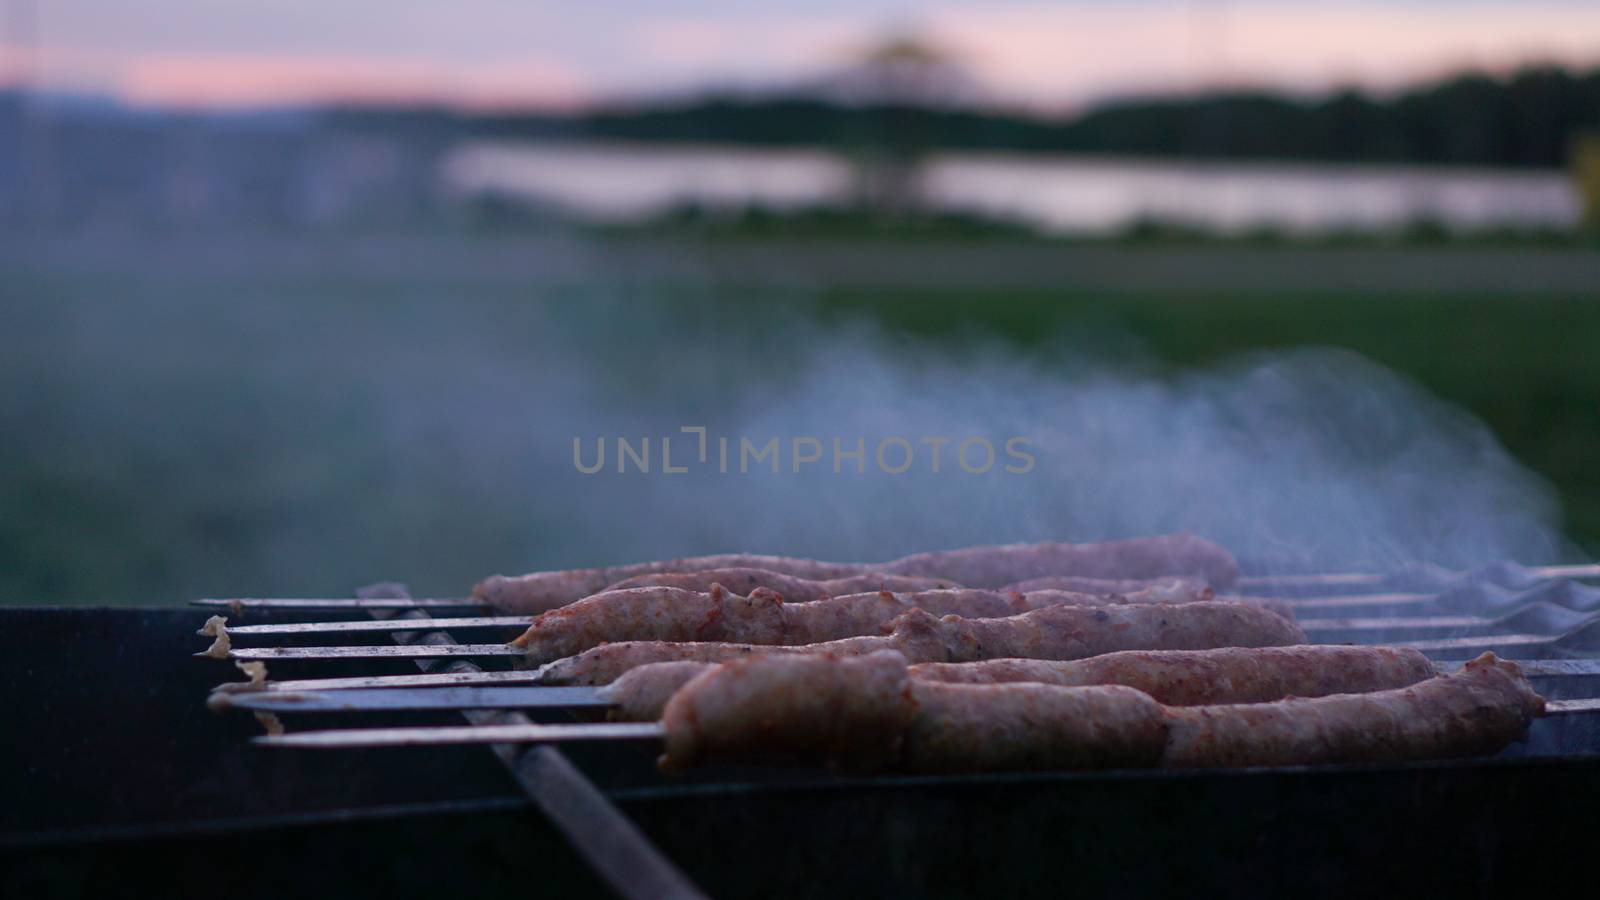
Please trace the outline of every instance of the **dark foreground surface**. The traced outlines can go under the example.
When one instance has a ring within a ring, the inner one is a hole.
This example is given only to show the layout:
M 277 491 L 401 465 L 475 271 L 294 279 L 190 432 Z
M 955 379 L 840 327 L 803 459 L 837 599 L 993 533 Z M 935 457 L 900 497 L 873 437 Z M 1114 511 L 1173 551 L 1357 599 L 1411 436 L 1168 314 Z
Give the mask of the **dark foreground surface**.
M 1139 772 L 927 779 L 849 779 L 758 770 L 705 772 L 688 781 L 666 781 L 651 773 L 649 748 L 616 746 L 572 753 L 574 759 L 698 885 L 714 896 L 969 896 L 1346 895 L 1353 890 L 1424 888 L 1432 895 L 1479 896 L 1561 888 L 1587 874 L 1600 798 L 1600 758 L 1518 756 L 1460 764 L 1172 775 Z M 561 895 L 605 890 L 483 747 L 322 754 L 266 752 L 244 744 L 256 727 L 246 716 L 213 717 L 201 703 L 208 686 L 228 677 L 224 665 L 187 656 L 204 642 L 192 634 L 205 615 L 188 609 L 48 610 L 0 610 L 7 736 L 0 766 L 0 893 L 8 897 L 231 896 L 436 896 L 443 892 Z M 1594 746 L 1593 735 L 1535 732 L 1531 750 L 1557 740 Z

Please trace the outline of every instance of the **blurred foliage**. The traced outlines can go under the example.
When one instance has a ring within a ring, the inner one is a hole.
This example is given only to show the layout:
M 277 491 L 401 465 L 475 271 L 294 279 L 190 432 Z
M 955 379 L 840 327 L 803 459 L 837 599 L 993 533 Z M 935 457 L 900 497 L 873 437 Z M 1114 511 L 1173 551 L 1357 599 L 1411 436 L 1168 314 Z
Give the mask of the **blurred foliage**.
M 1394 228 L 1358 228 L 1302 232 L 1266 225 L 1236 232 L 1154 217 L 1138 218 L 1113 233 L 1051 234 L 1020 221 L 966 212 L 912 211 L 892 214 L 869 206 L 820 205 L 781 209 L 756 205 L 733 208 L 709 207 L 693 203 L 677 205 L 662 215 L 634 223 L 591 225 L 593 233 L 604 236 L 698 237 L 719 240 L 865 240 L 914 241 L 930 240 L 1027 242 L 1058 245 L 1305 246 L 1451 246 L 1600 248 L 1600 230 L 1545 228 L 1463 228 L 1424 217 Z M 512 202 L 489 196 L 473 211 L 472 224 L 487 229 L 548 229 L 553 221 Z
M 718 239 L 805 239 L 976 240 L 1050 240 L 1025 224 L 967 213 L 916 212 L 889 215 L 873 207 L 819 205 L 795 209 L 774 209 L 758 205 L 729 210 L 684 203 L 658 217 L 635 224 L 596 226 L 596 233 L 622 235 L 689 235 Z
M 1592 234 L 1600 235 L 1600 130 L 1575 135 L 1571 143 L 1571 166 L 1574 178 L 1584 205 L 1584 225 Z
M 1558 168 L 1566 162 L 1572 136 L 1600 126 L 1600 69 L 1580 72 L 1544 66 L 1525 68 L 1502 78 L 1470 72 L 1382 99 L 1353 89 L 1314 99 L 1262 91 L 1112 101 L 1070 119 L 975 107 L 845 104 L 806 97 L 698 99 L 673 105 L 621 107 L 570 115 L 500 114 L 467 119 L 461 125 L 478 134 L 506 137 L 559 137 L 768 145 L 825 145 L 853 148 L 884 142 L 886 134 L 915 134 L 917 147 L 1207 158 L 1249 158 Z M 393 113 L 344 112 L 346 123 L 371 115 L 376 123 L 393 123 Z

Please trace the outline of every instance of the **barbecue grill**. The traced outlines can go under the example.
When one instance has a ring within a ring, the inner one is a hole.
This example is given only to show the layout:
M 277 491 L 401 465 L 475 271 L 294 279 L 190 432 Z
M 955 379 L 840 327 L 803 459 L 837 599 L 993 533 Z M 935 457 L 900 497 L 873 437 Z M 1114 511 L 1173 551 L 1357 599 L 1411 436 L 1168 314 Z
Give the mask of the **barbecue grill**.
M 1168 771 L 852 777 L 806 769 L 718 766 L 668 778 L 655 771 L 655 745 L 636 742 L 407 748 L 313 753 L 256 748 L 246 740 L 261 731 L 246 715 L 210 715 L 201 701 L 224 669 L 190 657 L 205 610 L 165 609 L 0 609 L 0 647 L 10 660 L 5 812 L 3 881 L 7 896 L 386 894 L 404 896 L 501 889 L 645 896 L 1036 895 L 1280 894 L 1341 895 L 1360 889 L 1531 893 L 1581 883 L 1600 790 L 1600 715 L 1565 715 L 1536 721 L 1527 741 L 1489 760 L 1187 772 Z M 1560 670 L 1560 660 L 1600 660 L 1600 589 L 1571 580 L 1522 578 L 1503 565 L 1441 583 L 1434 573 L 1354 580 L 1256 582 L 1291 604 L 1314 641 L 1417 644 L 1438 660 L 1458 660 L 1486 649 Z M 510 669 L 507 658 L 273 661 L 274 678 L 400 674 L 470 667 Z M 462 724 L 459 712 L 318 716 L 315 727 Z M 1600 697 L 1600 674 L 1535 679 L 1542 693 L 1560 701 Z M 392 640 L 452 646 L 457 640 L 419 620 L 415 632 L 345 634 L 339 642 L 354 646 Z M 464 713 L 473 722 L 571 722 L 586 713 L 547 709 Z M 396 615 L 422 620 L 444 609 L 370 610 L 356 608 L 314 616 L 349 621 Z M 305 621 L 305 609 L 252 609 L 247 623 Z M 340 636 L 317 634 L 274 640 L 290 646 L 327 645 Z M 364 598 L 404 597 L 398 585 L 381 585 L 358 592 Z M 504 640 L 520 629 L 509 628 L 472 641 Z

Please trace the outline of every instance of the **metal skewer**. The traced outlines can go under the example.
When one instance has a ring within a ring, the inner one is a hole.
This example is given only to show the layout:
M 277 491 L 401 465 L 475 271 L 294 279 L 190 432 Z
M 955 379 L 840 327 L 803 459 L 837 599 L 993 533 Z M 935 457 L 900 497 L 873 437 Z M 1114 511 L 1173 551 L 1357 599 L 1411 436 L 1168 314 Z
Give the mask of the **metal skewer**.
M 606 707 L 613 705 L 599 688 L 589 687 L 440 687 L 436 688 L 335 690 L 320 693 L 280 691 L 216 694 L 209 705 L 215 710 L 232 708 L 279 713 L 398 712 L 407 711 L 487 709 L 575 708 Z
M 400 645 L 234 648 L 226 651 L 225 656 L 204 651 L 194 654 L 198 657 L 224 658 L 239 661 L 262 661 L 300 659 L 430 659 L 452 657 L 525 657 L 526 651 L 504 644 L 414 644 Z M 406 631 L 427 630 L 425 625 L 421 627 L 413 626 Z
M 214 608 L 229 608 L 237 613 L 251 609 L 290 609 L 314 611 L 375 610 L 401 610 L 417 608 L 486 608 L 487 604 L 467 598 L 457 599 L 440 598 L 408 600 L 401 598 L 362 599 L 358 598 L 261 598 L 211 599 L 191 600 L 192 605 Z M 1300 598 L 1270 598 L 1276 602 L 1293 607 L 1388 605 L 1429 602 L 1438 596 L 1438 592 L 1397 592 L 1393 593 L 1336 595 Z M 450 620 L 471 623 L 460 627 L 471 627 L 481 618 L 486 625 L 495 618 L 531 620 L 531 614 L 517 616 L 465 618 Z M 1268 598 L 1245 595 L 1219 595 L 1216 599 L 1229 601 L 1258 602 Z M 283 630 L 277 625 L 263 625 L 259 633 L 272 633 Z M 385 622 L 363 622 L 362 625 L 379 626 L 389 624 Z M 352 625 L 358 623 L 313 623 L 319 625 Z
M 230 636 L 253 635 L 353 634 L 402 632 L 420 630 L 413 620 L 389 619 L 374 621 L 302 622 L 243 625 L 227 625 Z M 1403 619 L 1348 619 L 1306 620 L 1301 624 L 1309 629 L 1316 622 L 1318 627 L 1349 629 L 1396 627 L 1464 627 L 1490 625 L 1495 620 L 1465 616 L 1443 616 L 1427 618 Z M 525 628 L 533 623 L 535 616 L 484 616 L 429 619 L 429 627 L 454 630 L 478 628 Z M 1250 602 L 1253 598 L 1224 598 Z M 1391 623 L 1387 625 L 1367 624 L 1380 622 Z M 1331 624 L 1347 622 L 1359 624 Z
M 526 657 L 526 650 L 505 644 L 385 644 L 380 645 L 296 647 L 252 647 L 221 650 L 214 648 L 199 652 L 194 656 L 246 661 L 337 659 L 420 659 L 490 657 Z M 1409 647 L 1432 653 L 1493 650 L 1498 653 L 1508 647 L 1534 647 L 1554 645 L 1578 632 L 1597 625 L 1592 617 L 1565 631 L 1553 634 L 1515 633 L 1476 635 L 1450 638 L 1383 641 L 1387 645 Z M 1463 617 L 1439 617 L 1433 619 L 1411 620 L 1411 625 L 1443 621 L 1452 628 L 1468 625 L 1491 625 L 1498 621 Z M 1372 619 L 1354 630 L 1387 630 L 1404 626 L 1405 620 Z M 1343 630 L 1345 620 L 1320 620 L 1320 630 Z M 399 630 L 414 631 L 418 628 L 413 625 Z
M 1582 564 L 1572 564 L 1532 567 L 1527 570 L 1539 577 L 1547 579 L 1572 578 L 1585 578 L 1600 577 L 1600 563 L 1586 563 Z
M 659 741 L 666 735 L 660 723 L 649 723 L 528 724 L 358 729 L 309 731 L 290 734 L 258 736 L 252 739 L 253 743 L 269 746 L 332 749 L 409 746 L 435 746 L 492 743 L 554 743 L 580 741 Z
M 534 677 L 532 672 L 471 673 L 485 678 L 471 682 L 459 676 L 433 686 L 419 685 L 416 680 L 428 676 L 383 676 L 360 679 L 327 679 L 272 683 L 256 686 L 235 682 L 242 690 L 215 692 L 209 705 L 218 710 L 230 708 L 279 713 L 387 712 L 503 708 L 602 708 L 614 705 L 603 688 L 587 687 L 505 686 L 507 679 L 494 676 Z M 1522 674 L 1535 679 L 1570 677 L 1600 677 L 1600 660 L 1518 661 Z M 346 688 L 341 682 L 362 682 Z M 1441 674 L 1452 668 L 1440 666 Z
M 388 712 L 501 708 L 510 709 L 562 709 L 605 708 L 615 705 L 603 689 L 594 687 L 490 686 L 456 686 L 429 688 L 377 688 L 313 691 L 268 691 L 225 693 L 214 696 L 211 706 L 218 710 L 230 708 L 277 713 L 319 713 Z M 1557 675 L 1600 676 L 1600 662 L 1582 661 L 1590 664 L 1580 671 L 1570 668 L 1546 669 L 1542 663 L 1520 663 L 1524 674 L 1533 678 L 1545 678 Z M 1557 661 L 1557 666 L 1573 661 Z
M 215 649 L 198 655 L 235 660 L 322 660 L 326 658 L 375 658 L 514 657 L 523 653 L 494 644 L 466 644 L 455 647 L 346 647 L 234 647 L 225 653 Z M 1465 628 L 1494 628 L 1537 608 L 1539 604 L 1527 604 L 1492 618 L 1469 615 L 1437 615 L 1430 617 L 1303 618 L 1297 622 L 1307 634 L 1355 631 L 1458 631 Z M 226 626 L 230 638 L 246 634 L 334 634 L 401 633 L 425 630 L 413 620 L 367 621 L 300 621 L 270 625 Z M 530 617 L 469 617 L 428 619 L 434 628 L 524 628 L 533 622 Z M 1440 644 L 1440 648 L 1494 641 L 1506 646 L 1546 640 L 1551 634 L 1507 634 L 1501 637 L 1459 637 L 1458 644 Z M 199 634 L 214 635 L 204 629 Z
M 489 743 L 549 743 L 583 741 L 658 741 L 666 736 L 661 723 L 645 723 L 543 724 L 319 730 L 255 737 L 252 742 L 265 746 L 313 749 L 338 749 L 413 746 L 435 746 Z M 1600 713 L 1600 698 L 1546 701 L 1546 717 Z
M 249 598 L 227 599 L 208 598 L 190 601 L 192 605 L 213 608 L 227 608 L 237 612 L 252 609 L 287 609 L 329 611 L 356 610 L 401 610 L 417 608 L 486 608 L 488 604 L 468 598 L 451 599 L 447 598 L 416 599 L 390 598 L 367 599 L 355 598 Z M 1394 593 L 1333 595 L 1301 598 L 1270 598 L 1293 607 L 1376 605 L 1394 605 L 1428 602 L 1438 596 L 1438 592 L 1392 592 Z M 1217 600 L 1260 601 L 1267 598 L 1245 595 L 1218 595 Z M 529 619 L 532 615 L 523 615 L 516 618 Z
M 1319 573 L 1317 574 L 1246 576 L 1237 577 L 1235 584 L 1240 587 L 1358 587 L 1383 584 L 1389 576 L 1373 573 Z
M 400 632 L 418 630 L 415 625 L 407 624 L 410 620 L 391 620 L 376 621 L 279 623 L 230 626 L 226 629 L 232 636 L 249 635 L 373 633 Z M 1379 618 L 1315 619 L 1302 620 L 1302 626 L 1309 630 L 1315 627 L 1348 629 L 1419 628 L 1442 628 L 1483 626 L 1492 624 L 1494 620 L 1470 616 L 1439 616 L 1429 617 L 1383 619 Z M 512 627 L 524 628 L 532 624 L 535 616 L 484 616 L 472 617 L 440 618 L 429 620 L 432 626 L 456 630 L 473 628 Z M 1258 598 L 1222 598 L 1250 602 Z M 1419 595 L 1425 600 L 1431 600 L 1433 595 Z
M 435 673 L 420 675 L 368 676 L 269 681 L 258 684 L 247 682 L 229 682 L 214 687 L 213 692 L 236 693 L 283 692 L 317 692 L 374 689 L 435 688 L 446 687 L 539 685 L 541 677 L 538 669 L 507 671 Z M 1585 677 L 1600 677 L 1600 659 L 1513 660 L 1525 675 L 1531 678 Z
M 297 622 L 242 625 L 227 625 L 230 636 L 255 635 L 353 634 L 403 632 L 420 630 L 411 619 L 387 619 L 374 621 Z M 429 628 L 458 630 L 476 628 L 525 628 L 532 624 L 536 616 L 496 616 L 435 618 L 427 620 Z M 1466 617 L 1444 617 L 1436 620 L 1416 619 L 1416 627 L 1427 627 L 1431 621 L 1435 627 L 1455 627 L 1490 624 L 1491 620 Z M 1245 602 L 1258 602 L 1258 598 L 1220 598 Z
M 367 620 L 336 622 L 312 622 L 280 623 L 228 626 L 227 630 L 232 635 L 342 633 L 379 633 L 445 629 L 459 629 L 489 627 L 526 627 L 533 621 L 531 616 L 487 616 L 479 617 L 430 618 L 417 625 L 418 620 L 403 619 Z
M 1518 647 L 1536 647 L 1554 644 L 1564 638 L 1567 634 L 1553 635 L 1519 633 L 1513 634 L 1485 635 L 1435 639 L 1385 642 L 1388 646 L 1407 647 L 1432 654 L 1454 654 L 1459 651 L 1468 656 L 1474 656 L 1487 650 L 1504 657 L 1503 648 Z
M 1242 576 L 1236 580 L 1239 587 L 1268 587 L 1285 588 L 1308 587 L 1355 587 L 1381 585 L 1393 576 L 1374 573 L 1319 573 L 1313 574 L 1253 576 Z M 1600 577 L 1600 563 L 1573 564 L 1527 567 L 1523 570 L 1538 578 L 1548 580 L 1564 578 L 1591 578 Z
M 1269 598 L 1276 602 L 1297 610 L 1327 607 L 1383 606 L 1423 604 L 1432 602 L 1438 598 L 1439 592 L 1427 593 L 1407 592 L 1368 594 L 1334 595 L 1299 598 Z M 1259 602 L 1268 598 L 1241 595 L 1220 597 L 1217 599 Z
M 489 605 L 476 598 L 263 598 L 206 598 L 193 601 L 194 605 L 230 608 L 234 610 L 284 608 L 336 610 L 343 609 L 400 609 L 466 607 L 483 607 Z M 1237 578 L 1236 588 L 1283 588 L 1290 589 L 1312 587 L 1345 588 L 1369 588 L 1387 583 L 1395 575 L 1380 573 L 1312 573 L 1248 576 Z M 1520 570 L 1540 580 L 1600 578 L 1600 563 L 1571 564 L 1524 567 Z M 1348 597 L 1320 597 L 1289 601 L 1297 604 L 1348 601 L 1363 596 L 1357 593 Z M 1405 602 L 1401 597 L 1424 597 L 1432 594 L 1387 594 L 1382 602 Z M 1434 570 L 1441 575 L 1467 575 L 1471 573 Z
M 192 605 L 208 607 L 223 607 L 236 610 L 255 608 L 285 608 L 331 610 L 365 610 L 455 607 L 478 608 L 486 606 L 483 602 L 470 598 L 204 598 L 191 601 Z
M 249 609 L 352 610 L 399 610 L 419 608 L 439 608 L 482 609 L 490 605 L 474 598 L 235 598 L 225 599 L 209 598 L 193 601 L 198 606 L 230 608 L 238 615 Z M 1250 588 L 1371 587 L 1380 585 L 1393 576 L 1361 573 L 1240 577 L 1236 586 L 1239 592 L 1217 596 L 1222 600 L 1260 601 L 1265 598 L 1248 594 Z M 1310 609 L 1330 607 L 1395 606 L 1431 603 L 1453 588 L 1446 587 L 1439 590 L 1371 593 L 1342 593 L 1305 597 L 1269 598 L 1295 609 Z M 1600 563 L 1529 568 L 1524 571 L 1542 579 L 1600 577 Z M 511 616 L 501 617 L 488 616 L 454 619 L 462 627 L 489 627 L 496 624 L 507 624 Z M 291 633 L 288 629 L 276 625 L 260 626 L 260 633 Z M 296 629 L 314 633 L 318 627 Z M 525 614 L 516 618 L 532 619 L 532 615 Z M 363 630 L 327 628 L 323 630 Z
M 1380 594 L 1333 594 L 1311 597 L 1261 597 L 1248 594 L 1218 594 L 1217 601 L 1238 602 L 1273 602 L 1300 612 L 1324 609 L 1359 609 L 1363 607 L 1399 607 L 1433 604 L 1449 591 L 1423 593 L 1394 591 Z M 230 626 L 229 631 L 235 634 L 292 634 L 379 633 L 410 630 L 403 620 L 379 620 L 375 621 L 316 621 Z M 228 607 L 238 614 L 247 609 L 282 609 L 315 610 L 406 610 L 423 601 L 330 601 L 284 597 L 273 601 L 194 601 L 207 607 Z M 483 615 L 479 617 L 441 618 L 451 628 L 519 628 L 530 624 L 536 616 L 525 613 L 521 615 Z M 473 603 L 451 601 L 425 601 L 437 609 L 472 609 Z M 1441 619 L 1434 626 L 1445 628 L 1451 624 Z
M 1390 634 L 1407 631 L 1481 629 L 1510 631 L 1515 630 L 1553 634 L 1564 632 L 1600 617 L 1600 613 L 1578 611 L 1540 600 L 1523 603 L 1513 608 L 1498 610 L 1494 616 L 1466 615 L 1447 615 L 1403 617 L 1296 618 L 1297 623 L 1309 634 L 1324 632 L 1353 632 L 1370 631 Z
M 221 693 L 298 692 L 371 689 L 428 688 L 456 686 L 537 684 L 540 677 L 536 669 L 506 671 L 451 671 L 409 675 L 336 677 L 257 682 L 229 682 L 217 685 L 212 690 L 213 695 Z
M 1500 620 L 1474 616 L 1432 616 L 1428 617 L 1396 617 L 1392 618 L 1372 617 L 1309 619 L 1296 619 L 1297 624 L 1308 634 L 1323 631 L 1357 631 L 1366 630 L 1383 631 L 1415 629 L 1453 629 L 1491 626 Z
M 441 598 L 408 600 L 401 598 L 362 599 L 358 598 L 241 598 L 237 599 L 202 599 L 191 601 L 192 605 L 228 608 L 237 611 L 248 609 L 365 610 L 431 608 L 482 608 L 489 605 L 469 598 L 453 599 Z M 1296 607 L 1375 605 L 1398 605 L 1429 602 L 1441 592 L 1390 592 L 1375 594 L 1341 594 L 1311 597 L 1269 598 L 1286 605 Z M 1260 601 L 1267 598 L 1243 594 L 1218 595 L 1218 600 L 1247 601 Z M 1240 579 L 1240 586 L 1245 586 L 1246 579 Z

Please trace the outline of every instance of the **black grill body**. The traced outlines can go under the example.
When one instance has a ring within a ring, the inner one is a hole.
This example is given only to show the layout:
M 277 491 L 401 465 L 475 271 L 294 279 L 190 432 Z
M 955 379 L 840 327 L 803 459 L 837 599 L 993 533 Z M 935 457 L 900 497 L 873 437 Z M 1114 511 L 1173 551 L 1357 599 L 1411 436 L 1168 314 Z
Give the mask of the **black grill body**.
M 711 769 L 673 780 L 654 773 L 651 749 L 642 745 L 574 746 L 562 751 L 699 886 L 716 897 L 963 896 L 1348 896 L 1354 891 L 1520 896 L 1586 885 L 1600 825 L 1600 716 L 1573 716 L 1537 723 L 1528 743 L 1493 759 L 1402 765 L 1175 773 L 1145 771 L 944 777 L 849 778 L 796 769 Z M 208 687 L 231 676 L 228 667 L 189 656 L 205 642 L 192 634 L 206 616 L 189 608 L 96 609 L 0 609 L 6 725 L 0 767 L 0 888 L 6 897 L 222 897 L 510 895 L 604 894 L 607 889 L 483 747 L 327 752 L 267 751 L 245 743 L 258 729 L 247 715 L 213 716 L 202 704 Z M 372 673 L 382 667 L 363 661 L 346 669 L 320 662 L 310 675 Z M 402 721 L 446 723 L 456 718 L 415 716 Z M 329 717 L 318 726 L 362 725 Z

